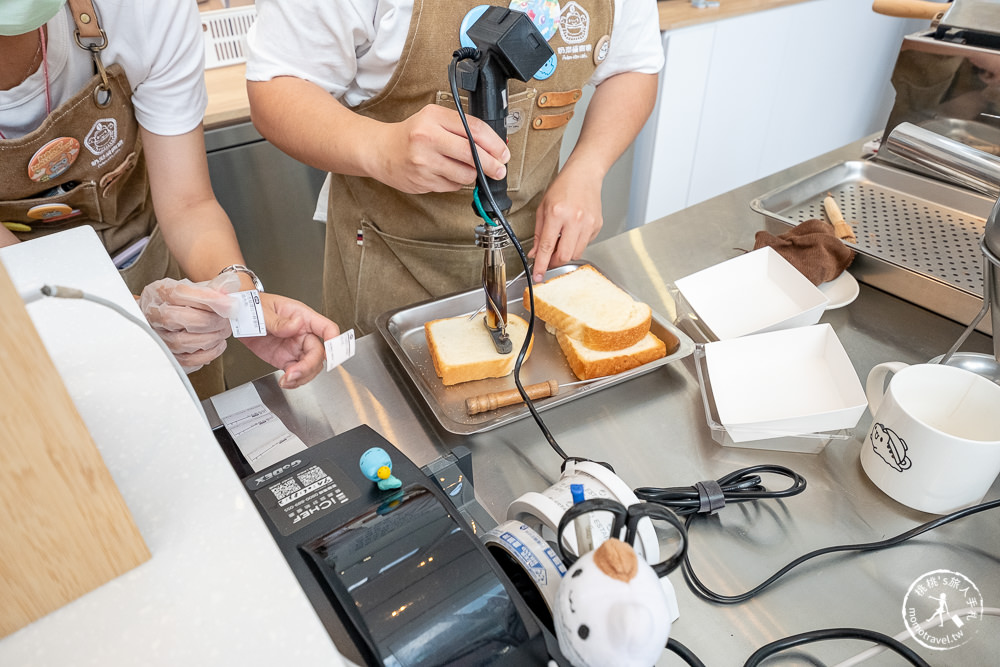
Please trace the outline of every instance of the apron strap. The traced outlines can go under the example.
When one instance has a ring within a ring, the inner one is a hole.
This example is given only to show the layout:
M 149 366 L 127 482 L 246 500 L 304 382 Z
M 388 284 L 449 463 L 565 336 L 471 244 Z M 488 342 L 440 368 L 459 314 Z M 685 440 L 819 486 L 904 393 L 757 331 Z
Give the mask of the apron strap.
M 107 35 L 100 25 L 97 13 L 92 0 L 68 0 L 76 27 L 75 38 L 77 45 L 81 48 L 90 52 L 94 61 L 96 73 L 100 74 L 102 82 L 95 91 L 95 99 L 100 107 L 109 106 L 111 99 L 111 88 L 108 75 L 99 53 L 108 46 Z M 84 43 L 84 39 L 100 41 Z
M 103 44 L 99 47 L 103 49 L 107 42 L 106 36 L 100 26 L 97 14 L 93 4 L 92 0 L 68 0 L 77 29 L 76 34 L 77 40 L 79 44 L 81 38 L 92 39 L 103 39 Z

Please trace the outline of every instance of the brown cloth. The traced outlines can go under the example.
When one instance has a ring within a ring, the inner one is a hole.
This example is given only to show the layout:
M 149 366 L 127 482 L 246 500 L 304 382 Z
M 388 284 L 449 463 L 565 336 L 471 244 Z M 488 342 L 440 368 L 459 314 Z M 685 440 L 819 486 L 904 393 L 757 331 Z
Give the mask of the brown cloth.
M 794 227 L 788 232 L 776 236 L 766 231 L 758 231 L 755 235 L 754 251 L 769 245 L 815 285 L 835 279 L 850 265 L 857 253 L 836 237 L 832 225 L 820 219 L 809 219 Z

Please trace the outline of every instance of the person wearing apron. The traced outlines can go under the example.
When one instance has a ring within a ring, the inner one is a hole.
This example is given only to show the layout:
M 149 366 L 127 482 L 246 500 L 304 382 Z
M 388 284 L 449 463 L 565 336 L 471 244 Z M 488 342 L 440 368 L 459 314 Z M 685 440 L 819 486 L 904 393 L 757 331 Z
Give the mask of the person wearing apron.
M 482 11 L 483 3 L 470 0 L 352 0 L 339 3 L 257 0 L 258 18 L 249 36 L 248 80 L 252 117 L 259 131 L 285 152 L 306 163 L 331 172 L 323 301 L 328 315 L 365 333 L 373 331 L 377 315 L 406 304 L 481 285 L 483 251 L 474 244 L 474 229 L 480 221 L 472 206 L 475 175 L 471 150 L 460 123 L 448 79 L 448 67 L 464 33 Z M 637 134 L 655 102 L 657 74 L 664 61 L 654 0 L 513 0 L 508 7 L 527 12 L 556 54 L 527 84 L 513 79 L 508 84 L 508 145 L 476 118 L 467 118 L 486 174 L 497 179 L 506 173 L 511 206 L 506 216 L 523 247 L 534 257 L 533 278 L 538 281 L 548 268 L 579 257 L 602 226 L 600 192 L 604 175 Z M 561 171 L 559 161 L 562 135 L 587 82 L 597 83 L 577 145 Z M 521 269 L 513 246 L 506 257 L 512 274 Z
M 0 154 L 0 246 L 28 240 L 85 224 L 94 229 L 112 257 L 138 255 L 129 263 L 122 260 L 121 276 L 135 295 L 143 293 L 144 313 L 184 366 L 198 368 L 221 354 L 230 331 L 217 286 L 228 285 L 228 290 L 254 288 L 255 277 L 246 268 L 231 224 L 210 190 L 201 121 L 205 106 L 202 43 L 195 5 L 185 0 L 126 3 L 116 1 L 64 0 L 4 0 L 0 26 Z M 285 369 L 285 385 L 295 387 L 314 377 L 323 366 L 323 339 L 339 334 L 336 325 L 295 300 L 264 294 L 268 336 L 243 341 L 264 360 Z M 202 397 L 224 390 L 220 362 L 190 376 Z M 149 34 L 141 31 L 165 23 L 170 27 Z M 143 40 L 151 40 L 153 56 L 142 50 Z M 197 283 L 177 289 L 184 275 Z M 128 69 L 139 75 L 130 82 Z M 187 54 L 171 62 L 174 53 Z

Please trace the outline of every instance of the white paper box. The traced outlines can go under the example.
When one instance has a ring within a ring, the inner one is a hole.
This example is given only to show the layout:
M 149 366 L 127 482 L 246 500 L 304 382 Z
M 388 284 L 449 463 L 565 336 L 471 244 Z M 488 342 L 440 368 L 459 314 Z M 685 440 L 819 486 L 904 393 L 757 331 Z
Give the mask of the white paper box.
M 825 295 L 786 260 L 770 247 L 764 247 L 715 265 L 677 280 L 675 284 L 700 319 L 720 341 L 746 335 L 816 324 L 830 301 Z
M 719 419 L 735 444 L 767 438 L 854 428 L 867 407 L 867 401 L 862 385 L 844 348 L 829 323 L 753 335 L 731 340 L 710 343 L 705 346 L 705 360 Z

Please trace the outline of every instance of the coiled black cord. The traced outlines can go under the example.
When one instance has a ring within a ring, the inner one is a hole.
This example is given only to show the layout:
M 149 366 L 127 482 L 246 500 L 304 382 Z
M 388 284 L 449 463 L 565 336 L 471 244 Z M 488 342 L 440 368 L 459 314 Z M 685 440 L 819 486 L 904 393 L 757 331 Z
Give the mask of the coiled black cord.
M 649 487 L 641 487 L 633 490 L 639 499 L 667 506 L 677 514 L 683 516 L 698 513 L 713 513 L 726 505 L 772 498 L 784 498 L 799 494 L 806 489 L 806 480 L 789 468 L 777 465 L 762 464 L 738 470 L 714 481 L 700 482 L 692 486 L 663 488 Z M 786 489 L 775 491 L 768 491 L 763 485 L 759 473 L 771 473 L 792 479 L 792 484 Z
M 685 527 L 690 533 L 690 526 L 696 517 L 717 511 L 726 505 L 772 498 L 785 498 L 799 494 L 806 489 L 806 480 L 790 469 L 775 465 L 760 465 L 738 470 L 715 481 L 700 482 L 692 486 L 667 488 L 641 487 L 634 490 L 637 498 L 667 506 L 679 515 L 686 516 Z M 805 554 L 793 560 L 758 585 L 741 594 L 727 595 L 713 591 L 698 578 L 690 561 L 689 552 L 685 553 L 682 571 L 686 582 L 694 593 L 705 600 L 720 604 L 737 604 L 749 600 L 773 584 L 791 570 L 812 559 L 832 553 L 875 551 L 895 546 L 940 526 L 977 513 L 1000 507 L 1000 500 L 994 500 L 957 511 L 922 524 L 896 536 L 875 542 L 824 547 Z M 763 485 L 759 473 L 772 473 L 792 479 L 792 483 L 787 489 L 769 492 Z

